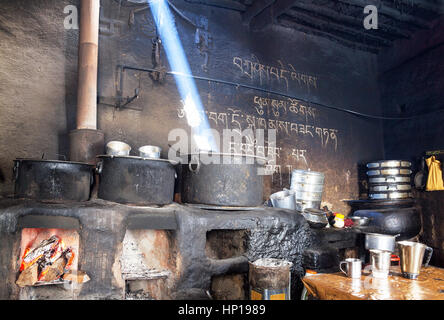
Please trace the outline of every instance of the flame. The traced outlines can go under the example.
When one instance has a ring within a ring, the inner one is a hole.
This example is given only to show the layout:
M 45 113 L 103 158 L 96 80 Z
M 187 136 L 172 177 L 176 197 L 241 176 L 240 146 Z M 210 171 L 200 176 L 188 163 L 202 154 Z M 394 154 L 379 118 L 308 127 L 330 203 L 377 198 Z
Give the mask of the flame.
M 24 253 L 22 257 L 22 262 L 20 268 L 19 272 L 20 271 L 21 272 L 26 269 L 32 264 L 36 261 L 34 261 L 30 264 L 31 263 L 25 263 L 24 258 L 25 260 L 26 255 L 31 251 L 31 248 L 29 247 L 27 247 L 24 252 Z
M 38 281 L 42 281 L 41 280 L 48 272 L 50 268 L 49 269 L 49 264 L 40 274 L 38 277 Z
M 65 270 L 69 270 L 69 269 L 71 266 L 74 260 L 75 255 L 73 250 L 71 249 L 73 248 L 69 248 L 66 250 L 69 250 L 71 254 L 70 258 L 68 260 L 67 264 L 65 266 Z
M 63 240 L 58 235 L 52 235 L 57 237 L 57 241 L 50 247 L 49 252 L 49 257 L 45 256 L 45 267 L 40 273 L 38 277 L 38 281 L 41 281 L 49 271 L 52 264 L 63 255 L 65 255 L 65 258 L 68 260 L 64 268 L 65 272 L 71 267 L 74 260 L 75 255 L 72 248 L 67 246 Z M 48 251 L 44 252 L 36 257 L 31 261 L 27 261 L 27 257 L 29 259 L 31 253 L 34 249 L 30 246 L 26 248 L 22 257 L 22 260 L 20 268 L 20 272 L 28 268 L 34 264 L 45 255 Z

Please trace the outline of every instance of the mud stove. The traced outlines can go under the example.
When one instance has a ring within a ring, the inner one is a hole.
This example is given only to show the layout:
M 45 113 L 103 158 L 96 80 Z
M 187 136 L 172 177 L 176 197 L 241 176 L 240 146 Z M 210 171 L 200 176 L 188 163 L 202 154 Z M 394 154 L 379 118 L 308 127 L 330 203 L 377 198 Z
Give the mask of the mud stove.
M 344 248 L 354 247 L 355 234 L 346 230 L 312 230 L 301 215 L 289 210 L 264 207 L 241 209 L 172 204 L 164 206 L 136 206 L 124 205 L 97 199 L 85 202 L 51 204 L 29 200 L 5 199 L 0 202 L 0 272 L 0 299 L 244 299 L 248 298 L 248 262 L 265 257 L 282 258 L 293 262 L 292 277 L 292 296 L 297 297 L 300 286 L 299 277 L 305 273 L 305 268 L 315 269 L 324 266 L 335 268 L 335 263 L 344 253 Z M 45 263 L 35 264 L 34 278 L 18 281 L 22 273 L 25 250 L 40 245 L 52 237 L 54 247 L 58 244 L 60 248 L 45 256 L 53 262 L 57 259 L 64 264 L 51 272 L 60 276 L 55 282 L 43 275 Z M 68 260 L 65 253 L 68 248 L 74 255 L 67 268 Z

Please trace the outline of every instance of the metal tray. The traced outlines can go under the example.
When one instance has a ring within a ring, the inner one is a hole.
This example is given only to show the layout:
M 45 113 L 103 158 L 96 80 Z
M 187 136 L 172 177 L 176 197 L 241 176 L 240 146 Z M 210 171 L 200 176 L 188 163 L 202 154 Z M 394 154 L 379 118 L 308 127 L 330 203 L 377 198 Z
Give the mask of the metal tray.
M 376 168 L 410 168 L 411 166 L 411 162 L 402 160 L 383 160 L 379 161 L 373 162 L 367 164 L 367 168 L 371 169 Z

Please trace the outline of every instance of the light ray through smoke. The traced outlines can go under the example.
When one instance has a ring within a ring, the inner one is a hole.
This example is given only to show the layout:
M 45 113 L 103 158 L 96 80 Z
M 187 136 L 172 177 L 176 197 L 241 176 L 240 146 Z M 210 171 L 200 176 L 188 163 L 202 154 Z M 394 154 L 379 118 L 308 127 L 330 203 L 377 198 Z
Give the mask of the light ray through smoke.
M 217 145 L 214 140 L 214 138 L 209 132 L 210 126 L 203 106 L 194 81 L 191 77 L 192 74 L 174 22 L 174 19 L 169 9 L 167 1 L 163 0 L 148 0 L 151 10 L 154 19 L 172 71 L 175 72 L 174 76 L 180 96 L 181 96 L 184 109 L 188 124 L 192 129 L 192 133 L 194 141 L 199 149 L 209 151 L 218 151 Z

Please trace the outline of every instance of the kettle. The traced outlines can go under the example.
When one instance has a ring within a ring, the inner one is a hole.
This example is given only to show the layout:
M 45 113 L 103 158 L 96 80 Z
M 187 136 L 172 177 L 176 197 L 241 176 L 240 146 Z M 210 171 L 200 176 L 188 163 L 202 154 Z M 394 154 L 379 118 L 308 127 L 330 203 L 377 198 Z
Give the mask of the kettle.
M 423 267 L 427 267 L 429 263 L 433 253 L 433 249 L 421 243 L 409 241 L 401 241 L 397 243 L 399 250 L 400 264 L 401 268 L 402 276 L 409 279 L 417 279 L 424 259 L 425 251 L 429 252 L 425 262 Z

